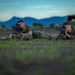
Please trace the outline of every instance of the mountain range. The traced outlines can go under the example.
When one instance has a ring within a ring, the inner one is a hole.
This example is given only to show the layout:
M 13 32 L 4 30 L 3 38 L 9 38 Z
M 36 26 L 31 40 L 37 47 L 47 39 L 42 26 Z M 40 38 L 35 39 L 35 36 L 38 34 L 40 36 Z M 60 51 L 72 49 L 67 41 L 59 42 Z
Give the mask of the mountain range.
M 13 25 L 17 23 L 17 21 L 22 20 L 23 20 L 26 25 L 31 26 L 34 24 L 32 23 L 40 23 L 44 25 L 44 26 L 48 26 L 53 23 L 56 24 L 63 24 L 66 20 L 67 22 L 67 16 L 59 17 L 60 16 L 56 16 L 48 18 L 38 19 L 30 17 L 21 18 L 19 17 L 13 17 L 9 20 L 4 22 L 0 22 L 0 28 L 2 25 L 6 25 L 7 27 L 11 27 Z

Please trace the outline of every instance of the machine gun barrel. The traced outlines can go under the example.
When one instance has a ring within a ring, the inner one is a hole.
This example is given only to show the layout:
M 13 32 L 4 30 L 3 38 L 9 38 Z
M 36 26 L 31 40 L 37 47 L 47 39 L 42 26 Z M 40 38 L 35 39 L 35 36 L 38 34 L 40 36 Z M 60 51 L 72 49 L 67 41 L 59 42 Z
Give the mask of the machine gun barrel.
M 21 33 L 22 30 L 19 25 L 15 24 L 17 25 L 13 25 L 12 30 L 13 35 L 14 34 L 18 34 Z
M 56 38 L 56 41 L 60 38 L 62 34 L 65 34 L 65 27 L 64 26 L 59 29 L 60 33 L 59 34 Z

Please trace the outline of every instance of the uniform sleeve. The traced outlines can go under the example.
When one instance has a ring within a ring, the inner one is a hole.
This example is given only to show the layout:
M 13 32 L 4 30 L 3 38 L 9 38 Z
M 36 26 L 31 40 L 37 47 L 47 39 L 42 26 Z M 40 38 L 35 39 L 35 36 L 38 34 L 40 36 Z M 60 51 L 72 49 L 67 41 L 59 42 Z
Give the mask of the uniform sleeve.
M 23 31 L 23 33 L 28 33 L 29 31 L 33 31 L 32 30 L 30 27 L 26 26 L 26 30 Z

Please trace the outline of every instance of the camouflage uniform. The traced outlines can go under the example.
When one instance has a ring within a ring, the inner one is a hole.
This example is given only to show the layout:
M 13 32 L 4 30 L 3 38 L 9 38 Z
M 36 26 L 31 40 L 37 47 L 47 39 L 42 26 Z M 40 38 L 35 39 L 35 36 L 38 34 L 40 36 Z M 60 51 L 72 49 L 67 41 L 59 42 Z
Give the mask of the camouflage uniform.
M 27 33 L 23 33 L 21 37 L 22 40 L 26 40 L 37 39 L 42 39 L 40 38 L 47 39 L 52 39 L 51 35 L 46 33 L 43 31 L 37 30 L 33 30 L 32 33 L 32 35 L 31 35 Z

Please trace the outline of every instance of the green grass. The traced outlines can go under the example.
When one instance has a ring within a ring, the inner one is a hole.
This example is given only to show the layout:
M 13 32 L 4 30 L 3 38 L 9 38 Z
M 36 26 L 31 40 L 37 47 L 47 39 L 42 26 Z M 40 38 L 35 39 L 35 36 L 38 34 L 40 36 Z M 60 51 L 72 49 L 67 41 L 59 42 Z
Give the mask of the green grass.
M 75 40 L 66 40 L 68 41 L 60 40 L 56 41 L 53 39 L 54 40 L 41 39 L 37 39 L 26 41 L 24 41 L 16 39 L 12 39 L 10 40 L 0 40 L 0 66 L 2 66 L 2 68 L 0 68 L 0 75 L 1 75 L 5 74 L 4 75 L 8 74 L 13 75 L 56 75 L 54 74 L 59 75 L 75 75 L 75 44 Z
M 26 65 L 28 65 L 35 60 L 36 63 L 40 63 L 40 62 L 45 60 L 43 59 L 47 59 L 53 61 L 58 61 L 59 65 L 61 63 L 64 63 L 68 65 L 68 67 L 65 73 L 65 75 L 70 73 L 70 75 L 74 73 L 75 74 L 74 70 L 75 68 L 75 64 L 73 64 L 75 61 L 73 60 L 75 60 L 74 56 L 75 58 L 75 53 L 74 48 L 75 50 L 75 44 L 74 42 L 75 40 L 69 40 L 65 41 L 61 40 L 55 41 L 53 40 L 39 39 L 28 41 L 24 41 L 13 39 L 15 40 L 11 40 L 7 41 L 9 40 L 3 41 L 4 40 L 0 41 L 0 58 L 1 64 L 3 64 L 5 68 L 5 70 L 9 70 L 13 68 L 13 64 L 12 60 L 14 59 L 19 60 Z M 37 69 L 35 72 L 36 74 Z

